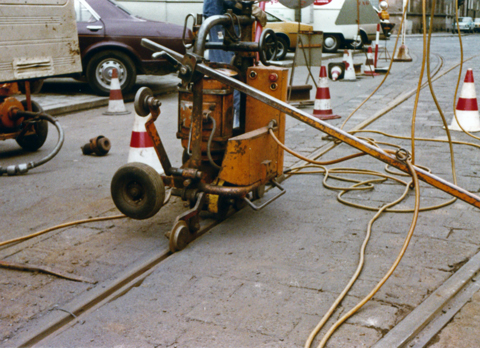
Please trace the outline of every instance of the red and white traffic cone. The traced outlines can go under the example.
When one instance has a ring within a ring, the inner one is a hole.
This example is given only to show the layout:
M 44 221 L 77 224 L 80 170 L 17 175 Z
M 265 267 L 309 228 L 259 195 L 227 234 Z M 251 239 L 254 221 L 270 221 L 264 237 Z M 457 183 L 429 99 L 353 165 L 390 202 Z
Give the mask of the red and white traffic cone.
M 116 68 L 112 68 L 112 74 L 110 86 L 110 95 L 109 100 L 108 107 L 107 111 L 102 114 L 107 115 L 121 115 L 128 114 L 131 112 L 126 110 L 123 99 L 119 81 L 118 76 L 118 72 Z
M 353 61 L 352 54 L 351 50 L 344 50 L 343 62 L 345 65 L 345 69 L 344 80 L 356 80 L 355 68 L 354 67 Z
M 314 105 L 313 116 L 319 119 L 323 120 L 327 120 L 334 119 L 342 117 L 341 116 L 333 114 L 332 107 L 331 109 L 330 94 L 328 84 L 328 79 L 326 74 L 326 70 L 325 66 L 321 66 L 318 86 L 315 99 Z
M 328 64 L 328 77 L 334 81 L 345 78 L 344 77 L 345 69 L 345 65 L 343 62 L 339 63 L 335 63 L 333 62 Z
M 451 124 L 448 128 L 454 131 L 462 131 L 462 129 L 469 132 L 476 132 L 480 131 L 480 121 L 479 112 L 475 89 L 472 69 L 468 69 L 466 73 L 464 81 L 456 107 L 456 116 L 453 117 Z M 460 128 L 459 123 L 460 123 L 462 128 Z
M 135 117 L 131 137 L 130 150 L 127 162 L 129 163 L 134 162 L 138 162 L 146 164 L 150 166 L 160 174 L 164 173 L 163 168 L 155 151 L 153 142 L 146 131 L 145 123 L 149 119 L 150 115 L 143 117 L 139 116 L 135 111 Z
M 365 61 L 364 73 L 365 75 L 376 76 L 379 74 L 375 73 L 375 66 L 372 48 L 370 47 L 368 47 L 367 56 L 366 63 Z

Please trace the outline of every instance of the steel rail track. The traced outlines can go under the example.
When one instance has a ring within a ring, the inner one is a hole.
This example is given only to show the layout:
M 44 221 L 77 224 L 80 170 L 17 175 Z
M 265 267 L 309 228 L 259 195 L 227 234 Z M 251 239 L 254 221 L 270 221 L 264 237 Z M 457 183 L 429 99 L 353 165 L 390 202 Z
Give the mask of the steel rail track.
M 38 344 L 42 345 L 51 338 L 57 335 L 83 320 L 88 315 L 99 308 L 118 297 L 126 293 L 132 288 L 136 286 L 152 273 L 164 261 L 173 255 L 166 246 L 165 249 L 148 255 L 140 260 L 122 275 L 116 279 L 103 284 L 99 284 L 92 290 L 88 294 L 84 294 L 76 298 L 58 311 L 51 312 L 37 328 L 30 329 L 28 337 L 24 337 L 20 342 L 16 342 L 18 347 L 34 347 Z M 361 129 L 370 124 L 387 112 L 398 106 L 413 95 L 416 89 L 410 91 L 397 98 L 403 99 L 392 107 L 391 105 L 381 110 L 376 114 L 361 123 L 357 129 Z M 211 221 L 202 227 L 198 233 L 197 238 L 208 232 L 216 226 L 222 221 Z M 436 54 L 439 60 L 432 77 L 437 75 L 440 71 L 443 65 L 443 57 Z M 439 76 L 434 79 L 436 80 L 455 68 L 457 66 L 453 66 Z M 227 218 L 235 213 L 232 209 Z M 318 153 L 313 155 L 318 158 Z

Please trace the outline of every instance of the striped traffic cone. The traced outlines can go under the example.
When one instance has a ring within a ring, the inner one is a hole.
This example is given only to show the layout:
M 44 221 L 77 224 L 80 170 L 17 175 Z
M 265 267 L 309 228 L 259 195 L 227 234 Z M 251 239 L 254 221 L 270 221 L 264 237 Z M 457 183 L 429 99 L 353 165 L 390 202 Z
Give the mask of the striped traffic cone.
M 353 61 L 352 54 L 351 50 L 344 50 L 343 62 L 345 65 L 345 71 L 343 80 L 356 80 L 355 68 L 354 67 Z
M 155 169 L 159 174 L 163 174 L 164 171 L 154 148 L 154 145 L 150 137 L 146 131 L 145 123 L 146 123 L 150 116 L 142 117 L 135 112 L 135 117 L 131 136 L 130 149 L 127 163 L 136 162 L 144 163 Z
M 131 112 L 126 110 L 123 99 L 120 87 L 118 76 L 118 72 L 116 68 L 112 68 L 112 74 L 110 86 L 110 95 L 109 100 L 108 107 L 107 111 L 102 114 L 107 115 L 121 115 L 128 114 Z
M 333 114 L 332 107 L 331 109 L 330 94 L 328 84 L 328 78 L 327 80 L 326 70 L 325 66 L 321 66 L 320 73 L 319 81 L 317 90 L 314 105 L 313 116 L 317 118 L 322 120 L 326 120 L 340 118 L 341 116 Z
M 364 73 L 365 75 L 376 76 L 379 74 L 375 73 L 375 66 L 372 48 L 368 46 L 367 57 L 365 64 Z
M 464 81 L 456 107 L 456 116 L 453 117 L 451 124 L 448 128 L 454 131 L 462 131 L 462 129 L 469 132 L 476 132 L 480 131 L 480 121 L 479 112 L 475 89 L 472 69 L 468 69 Z M 463 127 L 461 129 L 458 123 Z
M 329 63 L 328 66 L 328 72 L 329 78 L 333 80 L 334 81 L 345 78 L 344 77 L 345 69 L 345 65 L 342 61 L 341 63 Z

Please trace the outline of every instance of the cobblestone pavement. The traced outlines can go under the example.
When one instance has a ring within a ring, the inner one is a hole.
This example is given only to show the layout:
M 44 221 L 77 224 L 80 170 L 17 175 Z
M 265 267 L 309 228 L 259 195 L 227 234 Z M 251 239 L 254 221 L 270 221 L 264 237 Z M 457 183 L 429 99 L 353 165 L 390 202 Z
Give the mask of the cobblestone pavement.
M 180 252 L 167 259 L 142 284 L 99 309 L 71 328 L 46 341 L 43 346 L 55 347 L 70 346 L 95 347 L 108 346 L 143 347 L 302 347 L 308 335 L 348 281 L 355 269 L 367 224 L 375 213 L 339 204 L 336 192 L 323 187 L 321 174 L 294 175 L 283 183 L 288 193 L 260 212 L 243 209 Z M 457 202 L 449 207 L 421 213 L 410 247 L 396 271 L 374 298 L 334 334 L 326 347 L 370 347 L 405 317 L 480 249 L 480 237 L 478 233 L 479 210 L 462 202 Z M 342 315 L 371 290 L 392 264 L 403 242 L 411 221 L 411 214 L 383 214 L 374 225 L 362 274 L 327 326 Z M 414 88 L 419 74 L 422 48 L 420 38 L 411 38 L 407 43 L 415 62 L 395 64 L 391 76 L 377 94 L 347 123 L 346 130 L 371 116 L 390 101 Z M 330 83 L 333 110 L 344 117 L 329 123 L 340 125 L 348 114 L 372 91 L 382 77 Z M 436 340 L 434 347 L 476 347 L 475 311 L 478 301 L 478 293 L 471 304 L 464 307 L 455 320 L 459 325 L 449 325 Z M 416 163 L 427 166 L 439 176 L 451 181 L 447 145 L 442 143 L 416 142 Z M 480 192 L 478 150 L 472 147 L 455 146 L 459 185 L 473 192 Z M 286 145 L 306 156 L 327 143 L 318 131 L 294 120 L 288 120 Z M 424 89 L 418 102 L 416 136 L 445 139 L 442 125 L 428 92 Z M 414 97 L 367 128 L 409 137 Z M 345 194 L 346 200 L 378 207 L 397 198 L 404 187 L 388 181 L 369 191 Z M 433 84 L 449 123 L 452 116 L 451 107 L 458 70 L 454 69 Z M 459 55 L 454 48 L 454 35 L 436 38 L 435 51 L 443 56 L 445 68 L 457 63 Z M 421 183 L 422 207 L 437 204 L 448 199 L 448 195 Z M 373 158 L 361 157 L 333 167 L 352 167 L 383 171 L 384 165 Z M 465 57 L 476 54 L 479 37 L 465 36 Z M 356 151 L 341 144 L 322 158 L 330 159 L 350 154 Z M 396 140 L 376 134 L 367 134 L 379 141 L 393 142 L 408 149 L 412 146 L 408 140 Z M 412 208 L 413 199 L 411 195 L 399 208 Z M 285 165 L 290 166 L 299 162 L 288 154 Z M 465 66 L 476 68 L 480 59 L 475 58 Z M 470 140 L 463 134 L 454 133 L 456 140 Z M 304 83 L 305 76 L 298 76 L 296 83 Z M 460 345 L 455 344 L 461 337 L 466 341 Z M 346 185 L 333 179 L 334 184 Z

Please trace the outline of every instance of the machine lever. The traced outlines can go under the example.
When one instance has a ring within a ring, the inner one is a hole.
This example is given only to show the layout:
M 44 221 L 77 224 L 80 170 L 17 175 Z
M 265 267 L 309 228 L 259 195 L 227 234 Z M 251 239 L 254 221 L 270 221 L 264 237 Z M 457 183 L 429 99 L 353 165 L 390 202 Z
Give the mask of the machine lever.
M 284 188 L 274 180 L 271 180 L 271 183 L 275 186 L 280 189 L 280 192 L 275 196 L 270 199 L 261 205 L 260 206 L 256 206 L 248 197 L 244 197 L 244 199 L 253 210 L 257 211 L 262 209 L 274 201 L 281 196 L 286 193 L 286 189 Z
M 163 52 L 156 52 L 152 54 L 152 58 L 157 59 L 161 58 L 165 58 L 174 68 L 175 70 L 179 70 L 182 65 L 181 63 L 165 51 L 161 51 Z

